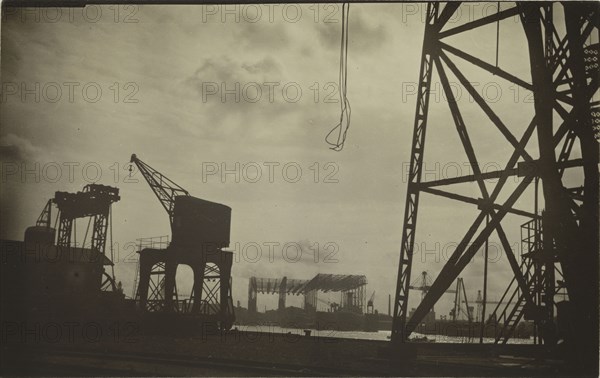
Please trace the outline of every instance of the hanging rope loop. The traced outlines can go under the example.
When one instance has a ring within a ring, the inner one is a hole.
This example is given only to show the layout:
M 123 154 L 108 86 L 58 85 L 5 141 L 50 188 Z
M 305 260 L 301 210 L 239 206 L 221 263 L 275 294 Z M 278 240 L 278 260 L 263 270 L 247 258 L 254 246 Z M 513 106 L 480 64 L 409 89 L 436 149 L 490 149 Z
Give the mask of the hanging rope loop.
M 340 60 L 339 83 L 338 87 L 340 96 L 340 116 L 339 123 L 326 135 L 325 139 L 326 143 L 330 145 L 330 149 L 336 151 L 340 151 L 343 149 L 347 133 L 350 126 L 351 112 L 351 108 L 350 103 L 347 97 L 347 62 L 348 40 L 348 26 L 349 4 L 345 2 L 342 6 L 342 32 L 341 37 Z M 337 137 L 335 141 L 331 141 L 332 134 L 334 135 L 337 130 Z

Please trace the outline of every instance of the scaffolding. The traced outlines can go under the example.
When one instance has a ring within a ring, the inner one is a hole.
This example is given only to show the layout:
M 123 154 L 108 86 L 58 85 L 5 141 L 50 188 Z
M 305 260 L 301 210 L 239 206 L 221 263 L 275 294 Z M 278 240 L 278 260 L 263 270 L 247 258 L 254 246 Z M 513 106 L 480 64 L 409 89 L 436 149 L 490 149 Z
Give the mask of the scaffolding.
M 285 297 L 288 295 L 304 295 L 304 307 L 306 311 L 313 312 L 317 310 L 318 297 L 318 293 L 339 292 L 341 296 L 339 310 L 364 313 L 366 309 L 366 288 L 367 280 L 364 275 L 318 274 L 310 280 L 290 279 L 286 277 L 278 278 L 267 278 L 253 277 L 249 278 L 248 308 L 250 312 L 257 312 L 257 294 L 275 294 L 279 295 L 279 309 L 285 309 Z

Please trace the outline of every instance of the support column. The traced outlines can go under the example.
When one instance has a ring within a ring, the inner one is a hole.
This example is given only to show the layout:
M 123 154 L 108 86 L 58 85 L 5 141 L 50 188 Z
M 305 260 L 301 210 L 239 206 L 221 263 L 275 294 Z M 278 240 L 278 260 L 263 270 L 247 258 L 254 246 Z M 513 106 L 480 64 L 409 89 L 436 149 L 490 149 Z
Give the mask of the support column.
M 203 291 L 204 275 L 206 264 L 205 260 L 199 264 L 196 264 L 192 267 L 194 276 L 193 293 L 194 293 L 193 298 L 192 313 L 197 314 L 201 313 L 202 309 L 202 301 Z
M 417 101 L 411 155 L 408 189 L 407 190 L 401 248 L 393 315 L 391 341 L 396 342 L 403 342 L 408 336 L 406 329 L 406 322 L 408 311 L 408 301 L 411 272 L 416 229 L 419 198 L 419 192 L 418 185 L 421 181 L 421 174 L 424 152 L 431 78 L 433 66 L 431 51 L 434 47 L 434 41 L 438 30 L 435 23 L 437 19 L 439 3 L 427 3 L 427 16 L 422 53 Z
M 148 262 L 143 253 L 140 253 L 140 262 L 139 260 L 140 268 L 140 274 L 137 292 L 137 296 L 139 299 L 139 308 L 143 311 L 147 311 L 148 290 L 149 291 L 150 278 L 152 267 L 152 262 L 149 261 Z
M 220 306 L 221 328 L 228 330 L 232 325 L 234 320 L 233 307 L 230 284 L 232 264 L 233 260 L 231 252 L 220 251 L 221 258 L 218 265 L 219 269 L 220 283 Z
M 248 294 L 248 312 L 251 313 L 256 313 L 257 311 L 257 294 L 256 287 L 257 289 L 256 277 L 251 277 L 249 281 Z
M 168 312 L 174 312 L 174 307 L 173 299 L 175 288 L 175 280 L 178 263 L 167 257 L 167 261 L 165 264 L 165 291 L 164 306 L 163 311 Z
M 280 283 L 279 290 L 278 310 L 282 311 L 284 310 L 286 305 L 287 285 L 287 277 L 283 277 Z
M 552 72 L 548 69 L 544 52 L 541 16 L 539 5 L 531 3 L 520 4 L 522 23 L 528 41 L 532 81 L 537 128 L 537 134 L 540 157 L 537 166 L 537 172 L 542 181 L 545 204 L 545 210 L 542 242 L 545 258 L 552 261 L 556 258 L 560 261 L 570 295 L 577 303 L 578 289 L 571 284 L 578 279 L 576 275 L 583 274 L 575 269 L 573 256 L 580 248 L 581 235 L 569 205 L 570 199 L 562 183 L 560 174 L 557 166 L 553 130 L 553 111 L 556 91 L 553 82 Z M 556 341 L 553 318 L 542 320 L 543 327 L 539 330 L 545 343 Z M 554 270 L 554 262 L 546 265 L 547 270 Z M 553 306 L 553 301 L 547 305 Z

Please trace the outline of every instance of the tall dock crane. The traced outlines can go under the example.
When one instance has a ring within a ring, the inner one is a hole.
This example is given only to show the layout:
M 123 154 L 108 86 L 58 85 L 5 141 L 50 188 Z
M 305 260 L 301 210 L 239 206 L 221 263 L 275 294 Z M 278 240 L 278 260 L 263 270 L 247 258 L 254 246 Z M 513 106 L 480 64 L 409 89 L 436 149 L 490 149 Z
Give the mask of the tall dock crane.
M 207 201 L 191 196 L 188 191 L 138 158 L 134 153 L 130 160 L 131 164 L 135 164 L 168 214 L 172 233 L 171 243 L 165 249 L 145 248 L 139 251 L 139 281 L 136 298 L 141 309 L 150 312 L 171 312 L 192 314 L 200 317 L 207 322 L 216 322 L 221 329 L 229 329 L 234 322 L 233 304 L 231 293 L 231 280 L 232 252 L 223 251 L 229 244 L 231 209 L 224 205 Z M 194 273 L 194 283 L 189 300 L 178 301 L 175 280 L 177 268 L 180 264 L 188 265 Z

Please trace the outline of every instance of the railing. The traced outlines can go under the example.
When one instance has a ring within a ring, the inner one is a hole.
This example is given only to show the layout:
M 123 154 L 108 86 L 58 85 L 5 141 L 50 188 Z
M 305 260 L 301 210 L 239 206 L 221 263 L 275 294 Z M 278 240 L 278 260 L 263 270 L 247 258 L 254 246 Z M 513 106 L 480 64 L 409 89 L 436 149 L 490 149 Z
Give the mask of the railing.
M 543 267 L 537 266 L 534 260 L 536 258 L 535 254 L 539 253 L 542 249 L 542 226 L 541 219 L 536 218 L 521 225 L 522 259 L 520 267 L 526 282 L 528 290 L 535 304 L 538 305 L 540 301 L 539 297 L 545 284 L 543 271 Z M 520 320 L 522 319 L 526 305 L 524 295 L 517 284 L 508 302 L 499 316 L 497 316 L 501 303 L 497 305 L 493 313 L 498 323 L 504 323 L 501 332 L 496 337 L 495 342 L 505 344 L 513 334 Z M 502 297 L 501 302 L 510 291 L 512 285 L 517 282 L 514 276 Z M 510 307 L 510 303 L 516 298 L 516 302 L 514 306 Z
M 146 248 L 163 249 L 168 247 L 169 243 L 169 235 L 163 235 L 165 236 L 150 237 L 135 239 L 138 243 L 138 252 Z
M 542 226 L 541 219 L 533 219 L 525 223 L 521 227 L 521 239 L 522 243 L 521 246 L 523 253 L 523 255 L 527 255 L 529 253 L 534 253 L 542 250 Z
M 137 249 L 138 253 L 146 248 L 157 249 L 164 249 L 168 247 L 169 243 L 169 238 L 168 234 L 163 236 L 140 238 L 136 239 L 137 243 Z M 139 281 L 140 268 L 140 264 L 138 259 L 135 273 L 133 289 L 132 296 L 136 301 L 139 300 L 137 293 Z M 151 308 L 154 304 L 150 304 Z

